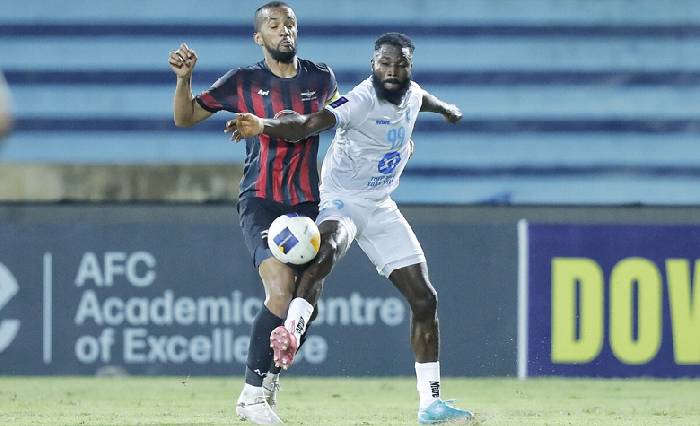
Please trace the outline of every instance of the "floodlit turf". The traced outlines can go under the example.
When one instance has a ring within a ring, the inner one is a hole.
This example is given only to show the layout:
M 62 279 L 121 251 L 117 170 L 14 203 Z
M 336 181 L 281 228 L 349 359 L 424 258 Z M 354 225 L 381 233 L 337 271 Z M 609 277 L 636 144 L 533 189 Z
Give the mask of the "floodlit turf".
M 63 425 L 108 425 L 120 424 L 163 425 L 244 424 L 235 417 L 233 405 L 241 385 L 241 379 L 164 377 L 92 378 L 60 377 L 0 377 L 0 425 L 40 424 Z M 522 382 L 512 379 L 471 379 L 443 378 L 443 393 L 446 398 L 457 398 L 459 407 L 473 409 L 478 419 L 470 424 L 497 425 L 534 424 L 551 425 L 700 425 L 700 380 L 585 380 L 539 379 Z M 280 399 L 280 414 L 289 425 L 392 425 L 415 424 L 417 401 L 413 378 L 362 379 L 334 378 L 316 379 L 283 377 Z

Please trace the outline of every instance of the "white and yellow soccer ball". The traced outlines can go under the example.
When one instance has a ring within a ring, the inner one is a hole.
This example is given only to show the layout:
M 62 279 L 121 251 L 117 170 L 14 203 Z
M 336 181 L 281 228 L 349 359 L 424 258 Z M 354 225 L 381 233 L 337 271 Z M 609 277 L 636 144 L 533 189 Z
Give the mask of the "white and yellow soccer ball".
M 281 262 L 302 265 L 312 260 L 318 252 L 320 245 L 320 233 L 318 228 L 311 218 L 293 213 L 280 216 L 273 221 L 268 231 L 267 242 L 273 256 Z

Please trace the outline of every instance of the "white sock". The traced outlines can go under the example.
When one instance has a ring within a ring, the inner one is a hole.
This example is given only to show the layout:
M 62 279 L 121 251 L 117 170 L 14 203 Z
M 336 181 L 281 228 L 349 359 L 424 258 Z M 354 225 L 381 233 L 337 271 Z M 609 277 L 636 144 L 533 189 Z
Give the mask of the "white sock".
M 263 386 L 267 385 L 268 388 L 271 384 L 279 381 L 280 373 L 272 373 L 268 372 L 266 376 L 263 380 Z
M 263 392 L 262 387 L 256 387 L 249 384 L 246 382 L 239 398 L 239 401 L 250 401 L 259 396 L 263 396 Z
M 298 345 L 301 335 L 305 332 L 306 328 L 314 309 L 312 305 L 308 303 L 305 299 L 297 297 L 291 301 L 290 305 L 289 305 L 287 318 L 284 325 L 287 330 L 295 335 Z
M 417 381 L 417 388 L 420 400 L 420 409 L 425 409 L 434 401 L 440 398 L 440 377 L 439 362 L 417 363 L 416 361 L 415 366 Z
M 266 376 L 263 380 L 263 381 L 270 382 L 278 381 L 280 376 L 280 373 L 274 373 L 268 372 Z

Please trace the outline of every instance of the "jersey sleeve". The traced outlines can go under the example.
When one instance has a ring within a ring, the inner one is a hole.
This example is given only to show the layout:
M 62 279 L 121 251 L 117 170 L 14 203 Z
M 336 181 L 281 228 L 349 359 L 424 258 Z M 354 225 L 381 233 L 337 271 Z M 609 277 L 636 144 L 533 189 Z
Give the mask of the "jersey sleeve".
M 419 110 L 422 106 L 423 98 L 428 92 L 424 89 L 417 83 L 412 81 L 411 83 L 412 85 L 412 89 L 416 91 L 418 95 L 417 96 L 419 100 Z
M 341 96 L 336 100 L 325 107 L 328 111 L 334 114 L 336 121 L 336 126 L 345 129 L 355 127 L 364 122 L 370 110 L 372 110 L 374 101 L 371 93 L 365 85 L 358 85 L 345 95 Z
M 212 86 L 195 97 L 200 106 L 211 113 L 215 113 L 219 111 L 224 110 L 235 113 L 239 112 L 238 109 L 238 92 L 237 88 L 238 74 L 238 70 L 230 70 L 223 76 L 216 81 Z
M 325 100 L 325 105 L 328 105 L 333 102 L 340 98 L 339 89 L 338 91 L 337 81 L 334 73 L 330 67 L 328 67 L 329 73 L 329 89 L 327 92 L 327 96 Z

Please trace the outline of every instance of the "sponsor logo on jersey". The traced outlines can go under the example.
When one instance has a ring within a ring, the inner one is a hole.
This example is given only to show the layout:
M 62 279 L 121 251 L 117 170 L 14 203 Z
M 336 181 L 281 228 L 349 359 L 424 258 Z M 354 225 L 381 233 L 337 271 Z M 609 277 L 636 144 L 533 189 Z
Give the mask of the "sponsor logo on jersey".
M 401 161 L 401 157 L 399 151 L 393 151 L 386 154 L 379 160 L 378 165 L 378 172 L 385 174 L 391 174 L 395 169 Z
M 317 98 L 316 93 L 315 91 L 307 90 L 306 92 L 302 92 L 301 95 L 302 101 L 309 101 L 314 100 Z
M 390 124 L 390 120 L 380 119 L 379 120 L 375 120 L 375 124 L 380 125 L 388 125 Z
M 376 189 L 382 186 L 390 185 L 393 183 L 396 176 L 392 174 L 386 175 L 374 176 L 367 182 L 367 188 L 372 189 Z
M 350 101 L 346 98 L 347 97 L 342 96 L 330 104 L 333 109 L 337 108 L 346 103 Z
M 269 95 L 270 91 L 271 90 L 266 90 L 260 89 L 257 93 L 258 95 L 265 96 Z

